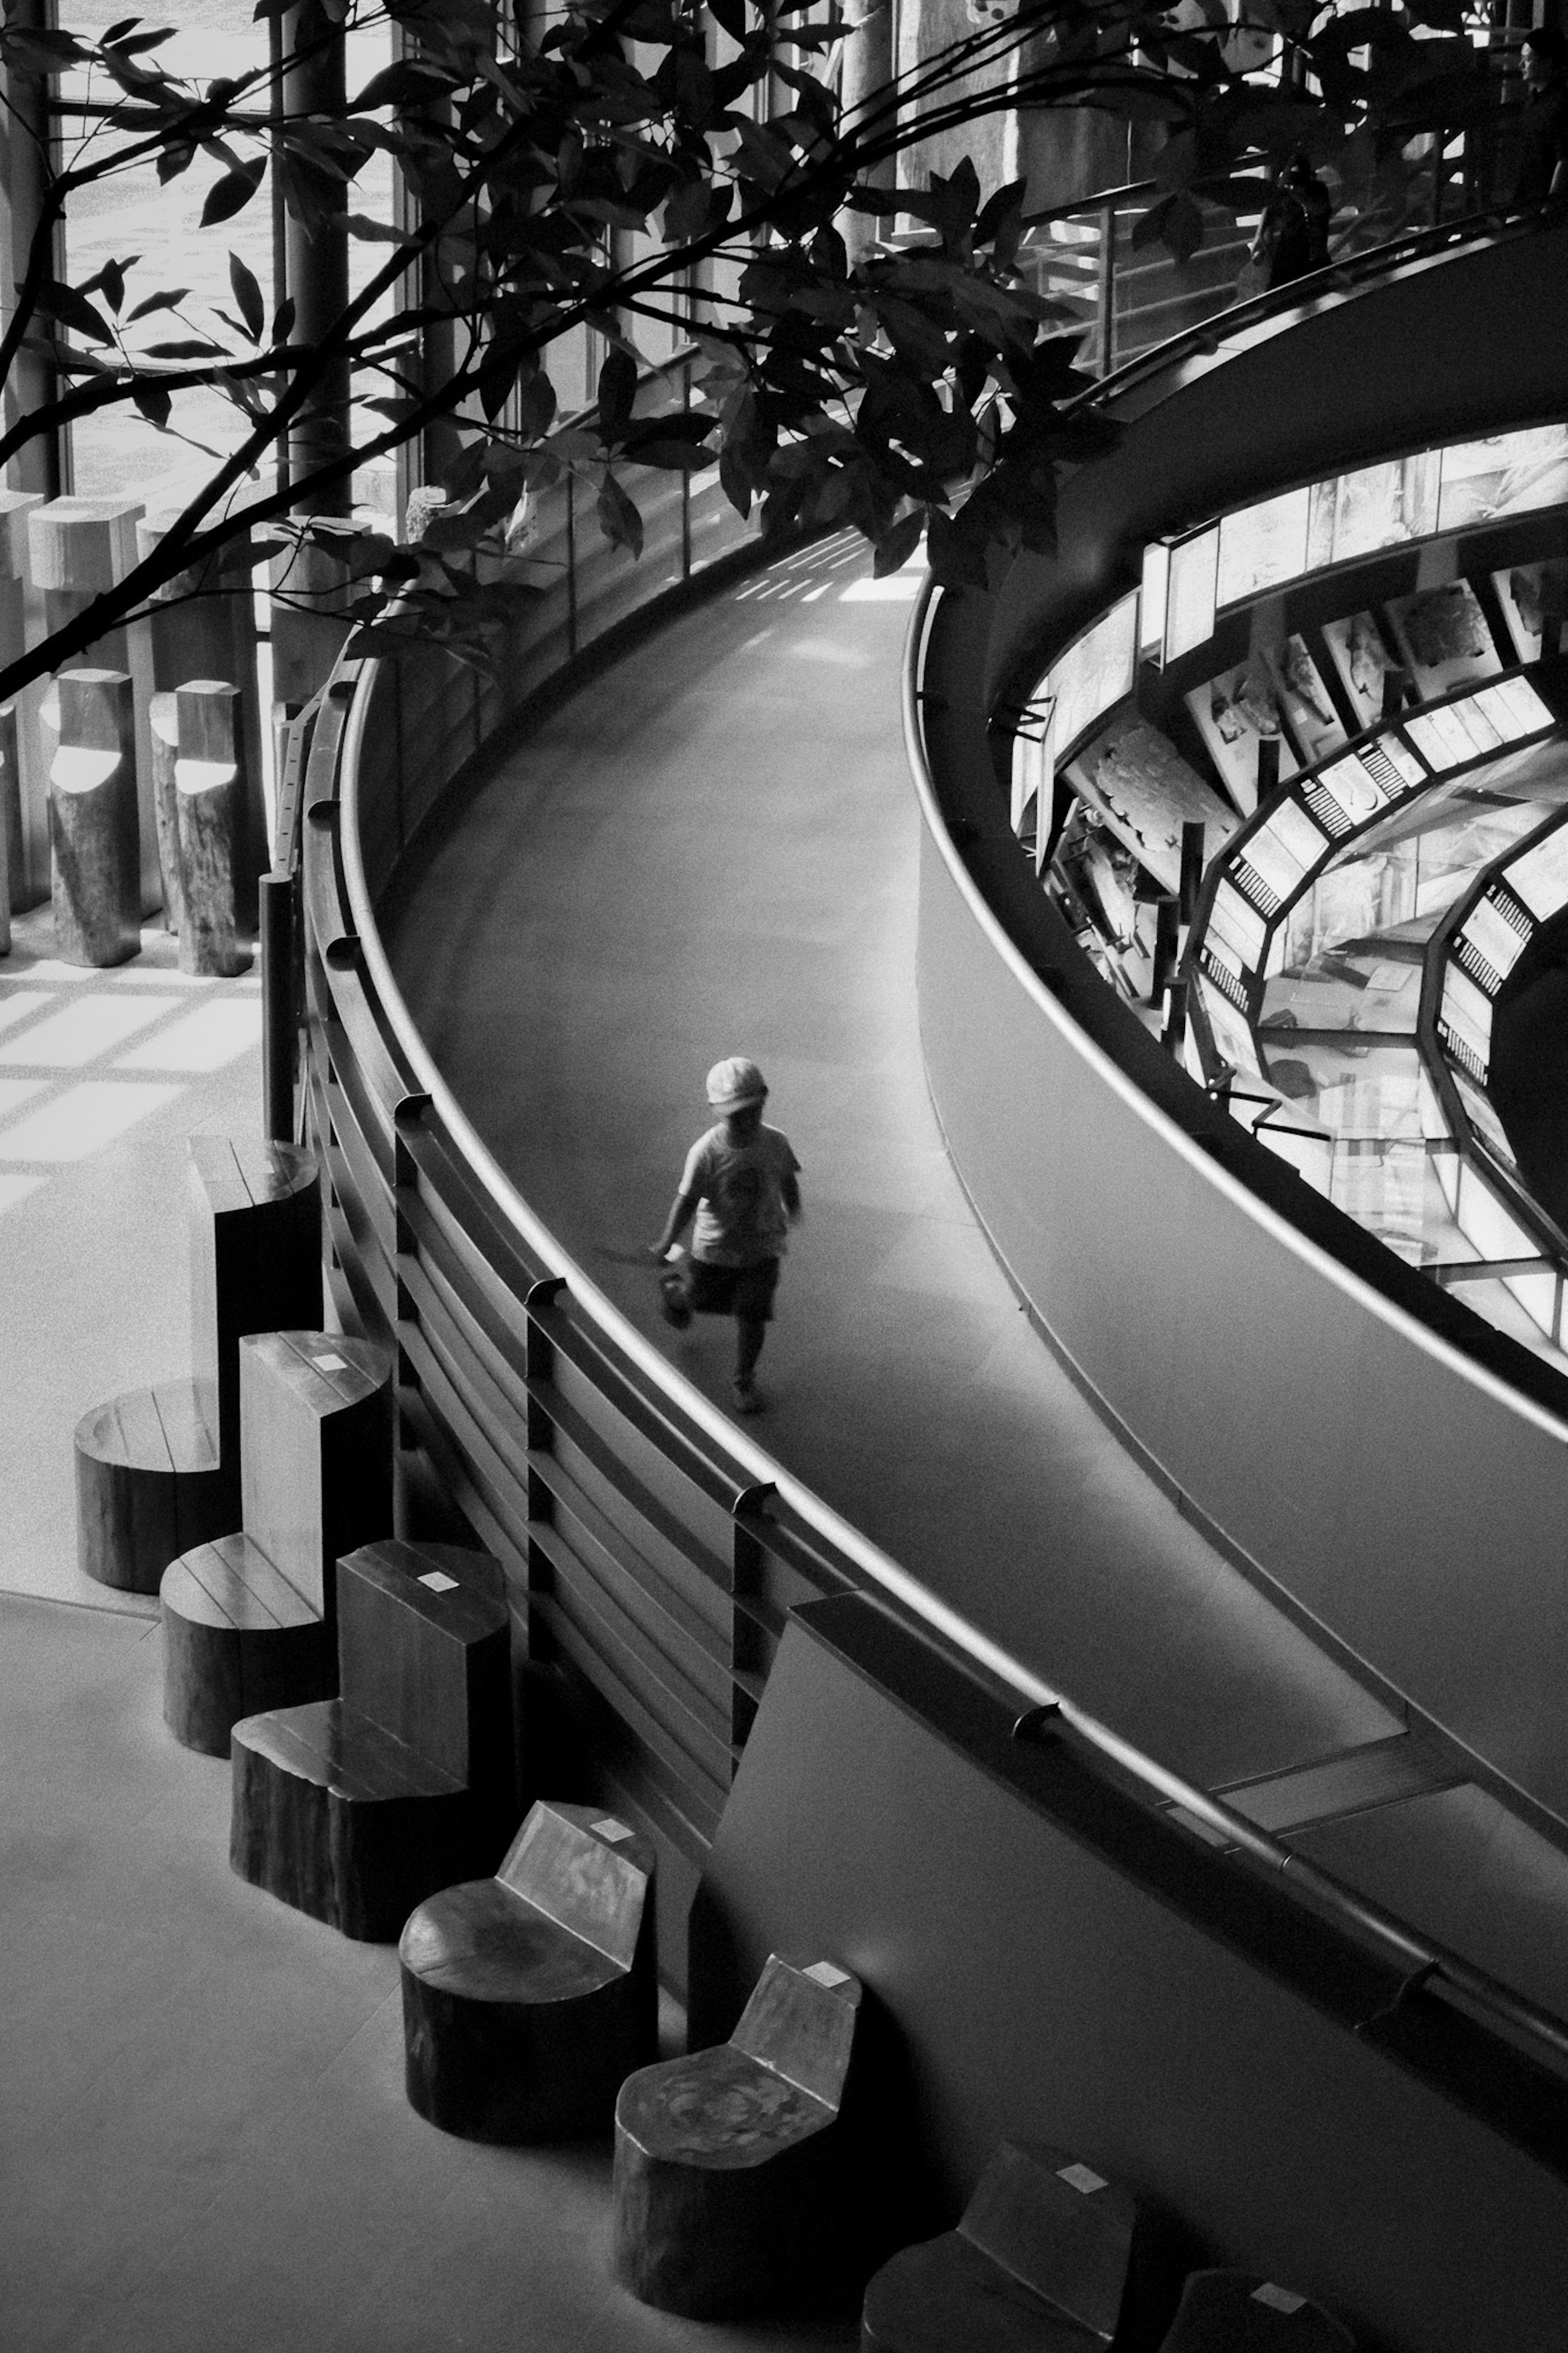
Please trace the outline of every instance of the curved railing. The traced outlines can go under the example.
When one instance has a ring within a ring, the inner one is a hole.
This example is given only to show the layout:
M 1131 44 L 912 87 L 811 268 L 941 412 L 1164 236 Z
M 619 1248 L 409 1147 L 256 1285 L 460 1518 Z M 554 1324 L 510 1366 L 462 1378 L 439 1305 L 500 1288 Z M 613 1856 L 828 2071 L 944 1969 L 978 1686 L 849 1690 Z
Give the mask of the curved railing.
M 707 1849 L 790 1607 L 846 1589 L 870 1594 L 1015 1709 L 1018 1736 L 1068 1738 L 1093 1770 L 1133 1788 L 1173 1826 L 1289 1893 L 1401 1978 L 1449 1993 L 1465 2015 L 1554 2068 L 1568 2062 L 1568 2030 L 1542 2010 L 1333 1880 L 1079 1710 L 937 1599 L 720 1413 L 630 1324 L 521 1198 L 452 1093 L 411 1018 L 379 933 L 398 857 L 438 801 L 460 788 L 498 716 L 479 688 L 444 693 L 431 660 L 410 667 L 343 663 L 329 691 L 310 763 L 304 866 L 310 1039 L 307 1124 L 328 1166 L 333 1258 L 346 1313 L 395 1345 L 406 1514 L 426 1511 L 425 1468 L 507 1569 L 529 1683 L 531 1725 L 542 1716 L 555 1767 L 575 1740 L 587 1780 L 611 1788 L 662 1842 L 677 1899 Z M 552 625 L 521 715 L 584 673 Z M 398 763 L 405 723 L 430 766 L 415 795 Z M 619 614 L 598 650 L 650 616 Z

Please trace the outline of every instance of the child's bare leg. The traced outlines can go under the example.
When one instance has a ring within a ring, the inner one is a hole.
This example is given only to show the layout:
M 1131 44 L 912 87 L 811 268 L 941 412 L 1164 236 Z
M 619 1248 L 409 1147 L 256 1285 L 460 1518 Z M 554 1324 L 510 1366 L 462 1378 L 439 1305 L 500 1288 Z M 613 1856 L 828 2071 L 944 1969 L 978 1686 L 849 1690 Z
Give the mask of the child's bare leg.
M 750 1388 L 756 1365 L 763 1345 L 767 1329 L 765 1320 L 740 1315 L 736 1318 L 737 1347 L 734 1379 L 736 1388 L 742 1390 Z

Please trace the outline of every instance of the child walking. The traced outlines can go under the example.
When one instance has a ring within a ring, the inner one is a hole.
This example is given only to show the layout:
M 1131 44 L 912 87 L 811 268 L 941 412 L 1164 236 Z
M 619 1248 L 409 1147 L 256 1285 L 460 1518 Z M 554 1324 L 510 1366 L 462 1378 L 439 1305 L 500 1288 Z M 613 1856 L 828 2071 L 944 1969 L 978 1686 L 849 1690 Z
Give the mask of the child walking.
M 694 1313 L 733 1314 L 738 1330 L 733 1390 L 737 1409 L 749 1416 L 763 1407 L 752 1377 L 772 1312 L 788 1225 L 800 1216 L 799 1164 L 786 1137 L 761 1119 L 768 1089 L 757 1064 L 745 1057 L 729 1057 L 714 1065 L 705 1082 L 708 1100 L 720 1120 L 691 1148 L 663 1232 L 649 1255 L 659 1263 L 696 1218 L 689 1269 L 666 1274 L 662 1284 L 665 1317 L 679 1328 L 686 1328 Z

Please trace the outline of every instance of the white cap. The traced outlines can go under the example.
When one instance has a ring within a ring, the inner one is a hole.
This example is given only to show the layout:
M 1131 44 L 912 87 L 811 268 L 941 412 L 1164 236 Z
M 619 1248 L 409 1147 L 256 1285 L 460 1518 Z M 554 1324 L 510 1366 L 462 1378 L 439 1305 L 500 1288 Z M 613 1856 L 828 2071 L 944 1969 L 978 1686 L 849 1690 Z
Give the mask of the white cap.
M 728 1057 L 715 1064 L 707 1075 L 706 1091 L 710 1106 L 716 1111 L 727 1114 L 764 1101 L 768 1092 L 767 1085 L 757 1065 L 747 1057 Z

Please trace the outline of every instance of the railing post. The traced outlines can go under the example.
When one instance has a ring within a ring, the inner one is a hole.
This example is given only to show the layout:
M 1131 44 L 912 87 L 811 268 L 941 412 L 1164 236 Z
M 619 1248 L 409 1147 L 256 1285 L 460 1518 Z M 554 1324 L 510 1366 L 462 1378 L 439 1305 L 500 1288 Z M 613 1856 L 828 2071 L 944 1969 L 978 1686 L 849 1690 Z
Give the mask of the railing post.
M 689 579 L 691 566 L 690 470 L 683 466 L 680 475 L 680 538 L 681 576 L 683 580 Z M 691 367 L 689 360 L 682 364 L 681 373 L 683 414 L 689 414 L 691 404 Z
M 1100 373 L 1101 376 L 1110 375 L 1114 366 L 1115 322 L 1114 313 L 1114 251 L 1116 212 L 1114 203 L 1110 203 L 1101 207 L 1098 285 L 1098 323 L 1100 344 Z
M 574 657 L 578 649 L 578 624 L 576 564 L 575 502 L 575 477 L 569 472 L 566 478 L 566 564 L 567 642 L 569 657 Z
M 263 1129 L 269 1141 L 293 1142 L 296 1039 L 294 974 L 294 886 L 291 875 L 274 871 L 261 878 L 258 886 L 263 1029 Z

